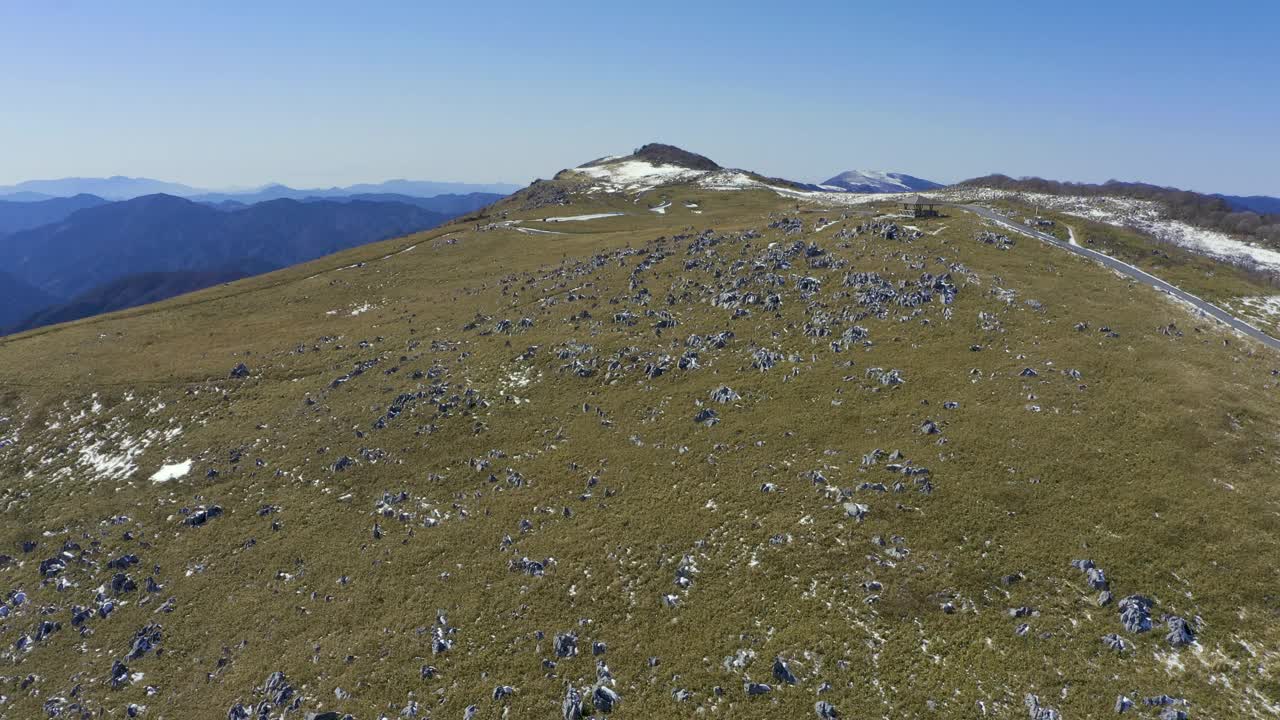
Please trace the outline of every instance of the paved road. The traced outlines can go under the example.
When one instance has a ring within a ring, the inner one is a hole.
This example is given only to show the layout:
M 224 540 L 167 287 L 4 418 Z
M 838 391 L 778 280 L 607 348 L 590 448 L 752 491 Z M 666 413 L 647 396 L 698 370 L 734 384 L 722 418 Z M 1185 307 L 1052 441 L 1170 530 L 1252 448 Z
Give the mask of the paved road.
M 957 205 L 962 209 L 994 222 L 1020 234 L 1034 238 L 1066 251 L 1097 261 L 1107 267 L 1194 306 L 1205 314 L 1262 343 L 1275 350 L 1280 350 L 1280 341 L 1223 309 L 1187 292 L 1140 269 L 1104 254 L 1079 245 L 1074 245 L 1020 223 L 1015 222 L 990 209 L 974 205 Z

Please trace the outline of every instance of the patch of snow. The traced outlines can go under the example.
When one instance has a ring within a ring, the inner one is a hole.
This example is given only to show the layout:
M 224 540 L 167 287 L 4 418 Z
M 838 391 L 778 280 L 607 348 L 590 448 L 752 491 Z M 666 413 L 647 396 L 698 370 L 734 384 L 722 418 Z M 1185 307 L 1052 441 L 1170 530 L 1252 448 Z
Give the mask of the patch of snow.
M 1185 666 L 1180 657 L 1180 653 L 1176 652 L 1163 653 L 1158 651 L 1153 654 L 1156 661 L 1164 666 L 1167 673 L 1171 675 L 1180 673 L 1185 670 Z
M 113 453 L 106 449 L 106 441 L 99 440 L 79 450 L 79 463 L 90 469 L 100 478 L 121 480 L 129 477 L 136 469 L 134 459 L 143 449 L 130 439 L 125 439 L 117 452 Z
M 667 209 L 671 204 L 668 200 L 658 206 L 648 209 L 652 212 L 660 214 L 665 214 Z
M 739 190 L 765 187 L 763 183 L 756 180 L 745 173 L 734 170 L 724 170 L 707 174 L 698 180 L 698 184 L 705 188 L 715 190 Z
M 1156 201 L 1110 196 L 1076 196 L 1008 191 L 985 188 L 967 188 L 941 193 L 947 200 L 965 202 L 987 202 L 999 199 L 1015 199 L 1035 206 L 1110 225 L 1134 229 L 1192 252 L 1220 260 L 1249 267 L 1259 266 L 1271 270 L 1280 270 L 1280 251 L 1246 242 L 1223 233 L 1193 226 L 1181 221 L 1170 219 L 1164 205 Z
M 1272 270 L 1280 270 L 1280 252 L 1235 239 L 1225 234 L 1192 226 L 1179 221 L 1164 221 L 1160 223 L 1151 223 L 1147 229 L 1159 238 L 1195 252 L 1242 265 L 1260 265 Z
M 618 212 L 609 212 L 607 213 L 601 213 L 572 216 L 563 216 L 543 218 L 541 222 L 567 222 L 586 221 L 624 215 L 624 213 Z
M 541 374 L 531 367 L 511 371 L 505 378 L 499 382 L 499 391 L 517 405 L 530 403 L 528 399 L 517 396 L 515 390 L 527 387 L 541 378 Z
M 601 189 L 612 192 L 626 191 L 633 192 L 643 192 L 659 185 L 691 181 L 704 175 L 708 172 L 675 165 L 657 165 L 641 160 L 627 160 L 618 162 L 609 162 L 595 166 L 578 168 L 574 171 L 586 175 L 598 181 Z
M 403 249 L 381 257 L 380 260 L 385 260 L 400 254 L 406 253 L 415 249 L 419 245 L 416 243 Z M 438 241 L 446 238 L 452 233 L 448 233 L 435 239 Z
M 1266 296 L 1244 297 L 1236 299 L 1232 304 L 1239 304 L 1260 314 L 1267 317 L 1280 316 L 1280 295 L 1275 295 L 1271 296 Z
M 163 465 L 160 469 L 149 478 L 154 483 L 163 483 L 171 480 L 178 479 L 189 473 L 192 467 L 193 461 L 189 459 L 179 463 Z

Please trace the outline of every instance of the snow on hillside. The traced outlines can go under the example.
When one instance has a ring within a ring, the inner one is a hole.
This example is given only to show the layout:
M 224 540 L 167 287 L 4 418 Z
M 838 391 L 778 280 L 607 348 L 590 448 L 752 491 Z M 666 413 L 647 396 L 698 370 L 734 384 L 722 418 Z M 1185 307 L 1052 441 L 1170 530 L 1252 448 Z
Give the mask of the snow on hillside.
M 781 191 L 785 190 L 766 185 L 743 171 L 726 169 L 716 170 L 699 170 L 676 165 L 655 164 L 644 160 L 626 159 L 611 162 L 608 157 L 592 164 L 573 170 L 595 180 L 590 192 L 615 192 L 639 194 L 663 185 L 693 182 L 706 189 L 719 190 L 739 190 L 757 188 L 770 188 Z
M 1111 196 L 1094 197 L 1025 193 L 987 188 L 967 188 L 931 193 L 943 202 L 984 202 L 1013 197 L 1043 208 L 1116 226 L 1132 228 L 1191 251 L 1231 263 L 1280 271 L 1280 251 L 1250 244 L 1222 233 L 1196 227 L 1168 218 L 1163 206 L 1158 202 Z M 932 183 L 896 173 L 877 171 L 848 171 L 820 186 L 830 191 L 805 191 L 771 185 L 748 173 L 738 170 L 699 170 L 676 165 L 662 165 L 634 159 L 606 160 L 602 163 L 581 167 L 575 171 L 596 180 L 592 191 L 641 193 L 663 185 L 691 182 L 710 190 L 769 189 L 788 197 L 848 205 L 900 200 L 924 188 L 910 187 L 918 182 L 937 187 Z M 861 181 L 880 189 L 852 191 L 846 187 L 858 187 Z
M 878 193 L 887 193 L 930 190 L 942 187 L 939 183 L 900 173 L 872 170 L 850 170 L 835 176 L 822 183 L 821 187 L 839 192 Z
M 697 180 L 708 172 L 674 165 L 657 165 L 641 160 L 622 160 L 622 161 L 577 168 L 576 172 L 586 175 L 596 180 L 598 189 L 608 192 L 644 192 L 660 185 Z
M 1113 196 L 1069 196 L 1008 191 L 988 188 L 947 191 L 944 195 L 949 201 L 982 202 L 1011 197 L 1047 209 L 1115 226 L 1136 229 L 1160 240 L 1209 257 L 1246 266 L 1261 266 L 1269 270 L 1280 271 L 1280 251 L 1248 243 L 1224 233 L 1197 227 L 1170 218 L 1160 202 Z
M 713 190 L 733 190 L 752 189 L 766 187 L 764 184 L 747 174 L 737 170 L 725 170 L 713 173 L 709 173 L 700 178 L 698 184 L 702 187 Z
M 721 168 L 707 160 L 708 167 L 702 168 L 633 155 L 604 157 L 576 168 L 572 171 L 593 180 L 588 192 L 641 194 L 660 186 L 683 183 L 696 183 L 705 189 L 718 190 L 770 189 L 786 196 L 801 197 L 835 195 L 868 195 L 882 199 L 889 193 L 912 192 L 942 187 L 936 183 L 904 174 L 879 171 L 848 171 L 831 179 L 818 190 L 800 190 L 772 185 L 757 175 L 742 170 Z
M 542 218 L 542 222 L 580 222 L 619 216 L 624 214 L 620 212 L 608 212 L 604 213 L 599 213 L 569 216 L 561 216 Z

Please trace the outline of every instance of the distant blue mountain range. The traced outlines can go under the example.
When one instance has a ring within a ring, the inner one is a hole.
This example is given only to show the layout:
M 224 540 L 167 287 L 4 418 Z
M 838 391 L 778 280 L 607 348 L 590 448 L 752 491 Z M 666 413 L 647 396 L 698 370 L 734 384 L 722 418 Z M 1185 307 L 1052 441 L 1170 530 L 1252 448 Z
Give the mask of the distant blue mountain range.
M 25 202 L 0 200 L 0 236 L 61 221 L 76 211 L 105 204 L 109 201 L 97 196 L 86 193 L 66 198 L 54 198 Z
M 415 197 L 431 197 L 444 194 L 466 194 L 478 192 L 506 195 L 518 190 L 521 186 L 503 183 L 463 183 L 396 179 L 378 183 L 365 183 L 348 186 L 317 189 L 299 189 L 279 184 L 270 184 L 256 189 L 240 191 L 216 191 L 198 188 L 179 183 L 143 178 L 113 176 L 106 178 L 67 178 L 27 181 L 0 187 L 0 200 L 17 201 L 35 201 L 89 194 L 108 200 L 124 200 L 151 194 L 166 194 L 206 202 L 234 200 L 248 204 L 277 199 L 302 199 L 308 197 L 332 197 L 365 194 L 397 194 Z
M 1225 200 L 1237 211 L 1250 211 L 1260 214 L 1280 214 L 1280 198 L 1267 196 L 1243 196 L 1215 195 Z
M 281 198 L 249 203 L 232 200 L 200 202 L 167 194 L 152 194 L 115 202 L 89 194 L 27 202 L 0 201 L 0 335 L 137 306 L 225 282 L 286 267 L 358 245 L 424 230 L 487 206 L 504 196 L 492 193 L 448 194 L 427 198 L 383 193 L 329 197 Z

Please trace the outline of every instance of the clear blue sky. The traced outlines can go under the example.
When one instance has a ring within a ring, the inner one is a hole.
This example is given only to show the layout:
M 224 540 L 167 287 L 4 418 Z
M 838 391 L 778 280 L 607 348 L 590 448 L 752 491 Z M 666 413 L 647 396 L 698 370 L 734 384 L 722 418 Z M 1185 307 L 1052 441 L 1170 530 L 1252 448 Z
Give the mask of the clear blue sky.
M 994 171 L 1096 182 L 1114 177 L 1238 194 L 1280 194 L 1280 2 L 884 2 L 481 2 L 24 2 L 0 0 L 0 185 L 33 178 L 127 174 L 222 188 L 279 181 L 303 187 L 391 178 L 524 182 L 605 154 L 625 152 L 650 140 L 675 143 L 729 165 L 814 182 L 848 168 L 887 168 L 947 182 Z

